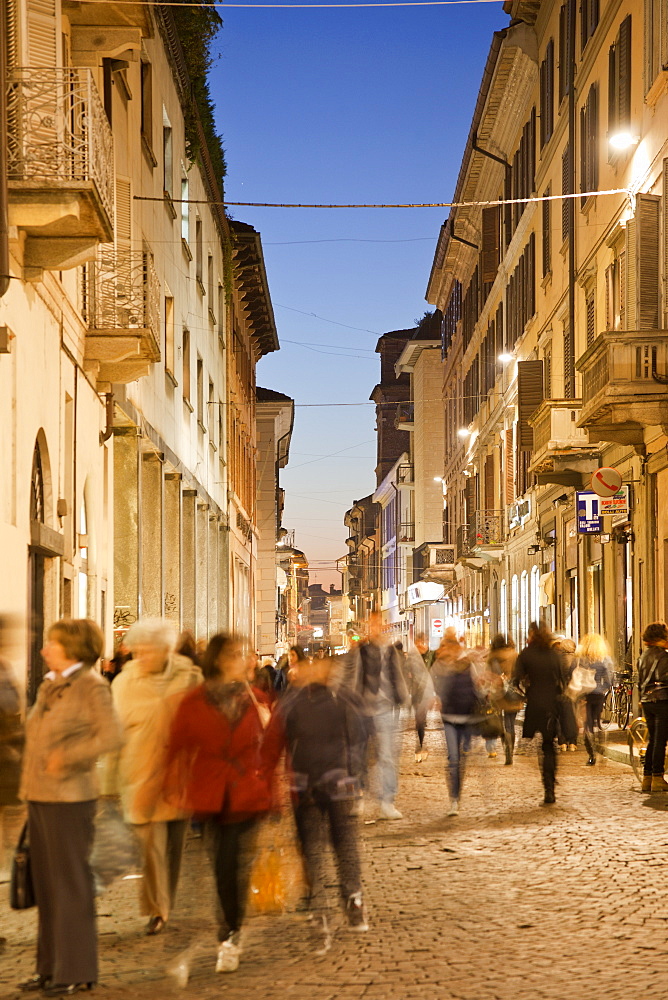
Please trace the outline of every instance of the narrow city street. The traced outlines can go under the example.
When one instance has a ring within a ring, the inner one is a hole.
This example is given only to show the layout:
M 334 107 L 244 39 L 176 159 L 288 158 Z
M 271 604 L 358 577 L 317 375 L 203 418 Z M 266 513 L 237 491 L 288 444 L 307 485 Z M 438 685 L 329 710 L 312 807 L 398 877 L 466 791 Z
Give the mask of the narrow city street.
M 668 834 L 662 796 L 642 796 L 629 767 L 600 757 L 596 767 L 586 767 L 584 751 L 560 755 L 556 807 L 543 808 L 535 749 L 521 742 L 512 768 L 504 766 L 502 754 L 490 760 L 480 739 L 471 746 L 460 817 L 447 818 L 443 739 L 434 717 L 427 733 L 428 761 L 414 765 L 412 725 L 407 720 L 403 741 L 402 776 L 398 805 L 404 820 L 374 824 L 368 812 L 362 835 L 370 926 L 368 934 L 353 933 L 338 920 L 332 949 L 323 957 L 314 956 L 307 923 L 294 911 L 299 892 L 298 864 L 290 843 L 287 821 L 266 826 L 264 840 L 283 845 L 287 876 L 287 912 L 257 915 L 248 920 L 242 963 L 237 974 L 214 975 L 215 952 L 209 875 L 201 839 L 189 839 L 176 910 L 165 932 L 157 938 L 145 938 L 133 881 L 117 882 L 99 901 L 100 982 L 95 995 L 108 1000 L 146 996 L 154 1000 L 179 996 L 183 992 L 166 973 L 166 965 L 186 947 L 199 942 L 186 993 L 204 1000 L 224 993 L 232 998 L 350 998 L 411 1000 L 565 1000 L 594 995 L 616 1000 L 633 995 L 665 996 L 668 914 L 665 904 L 665 862 Z M 9 939 L 0 964 L 0 997 L 19 996 L 15 984 L 33 971 L 36 914 L 9 912 L 5 885 L 0 906 L 0 929 Z

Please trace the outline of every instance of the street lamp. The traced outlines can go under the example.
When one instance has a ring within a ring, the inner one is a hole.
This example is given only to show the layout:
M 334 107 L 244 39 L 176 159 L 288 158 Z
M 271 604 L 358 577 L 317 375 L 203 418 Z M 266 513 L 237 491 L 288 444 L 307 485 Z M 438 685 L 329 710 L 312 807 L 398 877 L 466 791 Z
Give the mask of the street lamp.
M 514 360 L 514 356 L 511 353 L 505 352 L 498 355 L 498 361 L 502 364 L 507 364 Z
M 460 438 L 465 439 L 470 437 L 471 431 L 467 428 L 463 427 L 458 429 L 457 433 Z
M 620 131 L 610 136 L 608 141 L 610 146 L 617 151 L 624 151 L 628 149 L 632 146 L 638 145 L 640 141 L 640 137 L 635 135 L 628 131 Z

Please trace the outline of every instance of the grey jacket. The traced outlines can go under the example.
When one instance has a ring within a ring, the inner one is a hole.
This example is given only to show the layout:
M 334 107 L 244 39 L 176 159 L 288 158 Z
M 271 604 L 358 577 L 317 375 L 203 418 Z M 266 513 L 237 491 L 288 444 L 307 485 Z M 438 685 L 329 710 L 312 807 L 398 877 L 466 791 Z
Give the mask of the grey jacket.
M 99 756 L 119 749 L 122 744 L 122 730 L 111 700 L 110 686 L 106 680 L 88 668 L 83 667 L 66 678 L 45 679 L 39 689 L 36 702 L 29 714 L 26 726 L 26 739 L 20 795 L 23 800 L 41 802 L 76 802 L 93 800 L 99 795 L 96 765 Z M 59 751 L 63 757 L 62 773 L 55 775 L 46 774 L 46 766 L 53 751 Z

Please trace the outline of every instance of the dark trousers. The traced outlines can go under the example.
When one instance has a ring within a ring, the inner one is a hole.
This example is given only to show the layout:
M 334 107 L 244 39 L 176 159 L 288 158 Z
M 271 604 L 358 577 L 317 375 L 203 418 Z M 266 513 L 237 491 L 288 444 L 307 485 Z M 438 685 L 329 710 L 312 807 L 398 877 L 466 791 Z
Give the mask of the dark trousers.
M 559 741 L 564 744 L 577 745 L 578 737 L 578 727 L 575 712 L 575 707 L 573 701 L 569 698 L 564 697 L 561 702 L 560 707 L 560 730 Z
M 232 932 L 238 931 L 242 926 L 249 889 L 252 863 L 254 859 L 258 830 L 258 819 L 254 817 L 237 823 L 221 823 L 214 820 L 209 822 L 207 831 L 220 911 L 218 917 L 219 927 L 217 940 L 222 941 Z
M 542 742 L 539 752 L 539 761 L 543 785 L 546 794 L 554 794 L 556 780 L 557 758 L 556 738 L 557 728 L 557 717 L 548 719 L 544 727 L 539 731 L 542 738 Z
M 415 724 L 417 739 L 417 749 L 422 749 L 426 729 L 427 717 L 427 706 L 424 704 L 418 704 L 414 706 L 415 718 Z
M 586 712 L 585 717 L 584 728 L 586 733 L 593 733 L 595 729 L 601 729 L 600 719 L 602 710 L 606 697 L 606 693 L 589 693 L 585 699 L 585 706 Z
M 88 863 L 93 841 L 96 800 L 83 802 L 65 803 L 28 802 L 28 814 L 31 866 L 38 912 L 37 973 L 59 984 L 95 982 L 98 977 L 96 919 L 93 877 Z
M 353 812 L 353 801 L 349 799 L 334 801 L 324 798 L 320 801 L 313 801 L 309 796 L 298 803 L 295 808 L 295 820 L 310 890 L 311 909 L 316 910 L 326 908 L 326 891 L 324 873 L 326 852 L 329 844 L 335 854 L 341 895 L 344 900 L 361 891 L 361 872 L 358 843 L 358 821 Z
M 644 774 L 648 776 L 652 775 L 663 776 L 665 767 L 666 746 L 668 742 L 668 701 L 656 701 L 652 702 L 642 702 L 642 711 L 647 723 L 649 736 L 644 763 Z

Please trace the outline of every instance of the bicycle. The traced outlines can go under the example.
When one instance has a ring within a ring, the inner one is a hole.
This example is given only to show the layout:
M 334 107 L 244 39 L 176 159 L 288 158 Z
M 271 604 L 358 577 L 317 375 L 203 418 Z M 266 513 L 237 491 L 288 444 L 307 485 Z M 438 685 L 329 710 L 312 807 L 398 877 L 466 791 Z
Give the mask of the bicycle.
M 635 776 L 641 785 L 642 784 L 644 773 L 644 765 L 645 757 L 648 741 L 648 728 L 645 718 L 641 716 L 632 721 L 628 729 L 627 738 L 630 755 L 630 762 Z
M 602 729 L 607 729 L 611 722 L 615 721 L 621 731 L 628 725 L 631 712 L 633 688 L 631 674 L 620 674 L 606 696 L 601 713 L 600 725 Z

